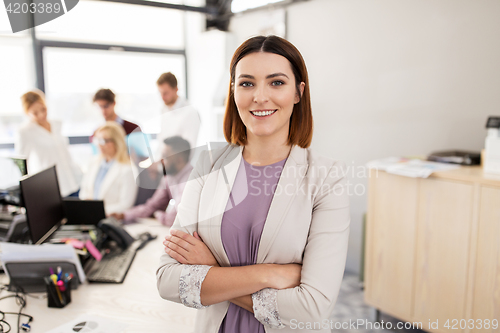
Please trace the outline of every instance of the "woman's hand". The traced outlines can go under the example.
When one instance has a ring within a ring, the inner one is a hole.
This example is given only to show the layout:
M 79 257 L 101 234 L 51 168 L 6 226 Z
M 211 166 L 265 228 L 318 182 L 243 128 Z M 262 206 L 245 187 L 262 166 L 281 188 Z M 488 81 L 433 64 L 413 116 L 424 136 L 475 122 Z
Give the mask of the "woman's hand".
M 302 265 L 298 264 L 271 264 L 268 277 L 269 277 L 269 287 L 276 289 L 285 289 L 292 288 L 296 287 L 300 285 Z
M 219 266 L 218 263 L 208 247 L 204 243 L 196 231 L 193 236 L 180 230 L 170 229 L 170 235 L 165 236 L 165 240 L 163 243 L 165 246 L 165 252 L 169 254 L 174 259 L 182 264 L 199 265 Z

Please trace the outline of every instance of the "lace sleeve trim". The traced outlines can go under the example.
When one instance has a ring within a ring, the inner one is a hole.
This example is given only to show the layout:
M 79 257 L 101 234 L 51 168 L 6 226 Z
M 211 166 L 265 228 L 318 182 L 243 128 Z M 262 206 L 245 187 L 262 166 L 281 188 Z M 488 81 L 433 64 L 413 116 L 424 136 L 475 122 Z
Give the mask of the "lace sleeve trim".
M 281 320 L 278 310 L 277 303 L 277 289 L 267 288 L 252 294 L 253 307 L 254 313 L 255 318 L 265 326 L 275 329 L 281 329 L 285 327 Z
M 203 282 L 211 266 L 205 265 L 184 265 L 184 266 L 181 272 L 179 284 L 179 292 L 181 301 L 185 306 L 190 307 L 197 309 L 202 309 L 208 307 L 201 304 L 201 300 L 200 298 L 202 282 Z

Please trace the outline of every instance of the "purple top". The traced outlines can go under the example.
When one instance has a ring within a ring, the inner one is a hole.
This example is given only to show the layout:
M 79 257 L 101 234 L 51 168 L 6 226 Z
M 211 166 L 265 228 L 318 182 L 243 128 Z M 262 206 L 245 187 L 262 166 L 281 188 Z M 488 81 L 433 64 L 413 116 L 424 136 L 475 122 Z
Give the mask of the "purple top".
M 267 166 L 259 166 L 251 165 L 242 158 L 221 224 L 221 236 L 223 245 L 231 266 L 241 266 L 252 265 L 256 263 L 260 239 L 275 190 L 285 163 L 286 159 Z M 227 313 L 219 329 L 219 333 L 230 333 L 234 332 L 245 333 L 265 333 L 264 326 L 255 318 L 254 314 L 230 302 Z M 234 202 L 234 198 L 241 198 L 245 198 L 231 209 L 231 202 Z
M 176 217 L 178 204 L 180 203 L 183 191 L 193 168 L 191 164 L 187 163 L 176 175 L 167 175 L 162 179 L 160 184 L 154 193 L 152 197 L 147 200 L 144 204 L 136 206 L 124 212 L 124 222 L 131 222 L 141 217 L 146 217 L 153 216 L 154 212 L 158 212 L 155 216 L 163 225 L 172 226 Z M 175 205 L 167 209 L 172 198 L 174 199 Z

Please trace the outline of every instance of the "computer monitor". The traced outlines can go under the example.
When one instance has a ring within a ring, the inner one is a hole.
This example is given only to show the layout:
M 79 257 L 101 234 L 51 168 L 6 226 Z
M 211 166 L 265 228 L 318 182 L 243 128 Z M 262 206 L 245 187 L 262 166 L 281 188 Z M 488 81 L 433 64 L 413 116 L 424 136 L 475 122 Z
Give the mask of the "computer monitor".
M 89 226 L 91 225 L 95 226 L 102 220 L 106 218 L 104 206 L 104 202 L 101 200 L 82 200 L 72 197 L 62 199 L 65 210 L 67 221 L 66 225 L 85 225 Z
M 65 213 L 62 199 L 60 194 L 56 171 L 56 167 L 54 166 L 33 175 L 23 177 L 20 182 L 21 193 L 24 203 L 26 209 L 27 221 L 32 242 L 35 244 L 41 244 L 51 236 L 61 225 L 66 223 Z
M 0 189 L 4 190 L 19 185 L 19 181 L 21 177 L 27 175 L 27 168 L 26 159 L 19 157 L 0 157 L 0 170 L 3 170 L 0 174 Z

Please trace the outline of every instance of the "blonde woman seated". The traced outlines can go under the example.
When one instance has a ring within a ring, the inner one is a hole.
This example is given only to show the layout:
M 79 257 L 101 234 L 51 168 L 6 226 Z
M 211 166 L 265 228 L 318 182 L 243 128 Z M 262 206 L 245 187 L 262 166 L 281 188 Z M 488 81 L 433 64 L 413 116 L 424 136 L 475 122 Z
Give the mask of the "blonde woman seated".
M 106 122 L 106 124 L 99 128 L 95 133 L 93 142 L 100 148 L 100 155 L 93 158 L 83 179 L 79 196 L 82 199 L 104 200 L 105 210 L 107 215 L 122 212 L 132 207 L 136 198 L 137 190 L 134 174 L 138 174 L 133 170 L 134 166 L 130 162 L 126 147 L 125 138 L 125 133 L 121 125 L 114 122 Z

